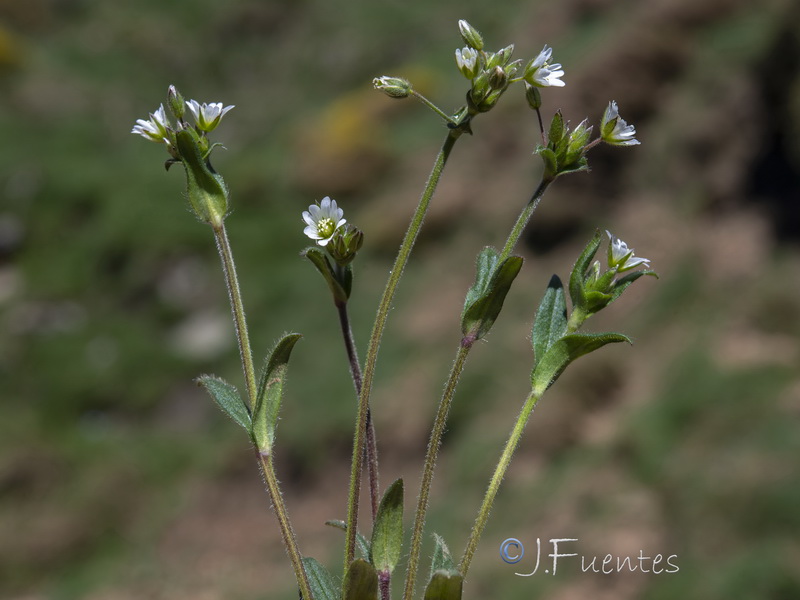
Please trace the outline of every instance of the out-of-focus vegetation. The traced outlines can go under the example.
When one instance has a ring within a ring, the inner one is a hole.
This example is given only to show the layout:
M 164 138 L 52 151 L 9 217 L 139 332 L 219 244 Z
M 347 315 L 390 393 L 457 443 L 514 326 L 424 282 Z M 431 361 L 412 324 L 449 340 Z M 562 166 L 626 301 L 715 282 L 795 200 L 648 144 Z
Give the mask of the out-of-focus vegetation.
M 365 346 L 377 297 L 443 132 L 436 117 L 411 101 L 394 102 L 369 89 L 373 75 L 404 75 L 446 108 L 460 105 L 466 85 L 453 63 L 458 18 L 470 19 L 493 47 L 515 42 L 519 57 L 532 57 L 548 42 L 567 72 L 564 90 L 545 90 L 543 110 L 596 121 L 613 98 L 644 144 L 634 149 L 598 148 L 589 155 L 592 172 L 559 180 L 540 207 L 525 241 L 526 264 L 487 343 L 475 352 L 457 397 L 435 490 L 430 525 L 459 553 L 508 429 L 525 395 L 531 359 L 528 334 L 536 304 L 552 272 L 564 275 L 594 227 L 609 228 L 651 260 L 662 279 L 642 282 L 588 329 L 618 329 L 634 336 L 635 347 L 613 347 L 572 368 L 539 406 L 501 493 L 467 586 L 466 598 L 795 598 L 800 596 L 800 377 L 800 144 L 800 10 L 789 0 L 503 2 L 209 2 L 94 3 L 83 0 L 1 0 L 0 19 L 0 593 L 3 598 L 292 598 L 297 593 L 246 441 L 191 381 L 205 371 L 239 382 L 238 359 L 211 234 L 186 211 L 181 170 L 163 171 L 164 151 L 128 133 L 135 120 L 156 108 L 173 82 L 190 98 L 236 105 L 218 131 L 228 151 L 217 151 L 215 165 L 230 185 L 234 210 L 228 221 L 257 356 L 287 329 L 306 334 L 293 359 L 278 441 L 278 465 L 303 551 L 338 569 L 342 535 L 322 522 L 343 516 L 354 401 L 334 312 L 319 276 L 297 256 L 306 243 L 299 213 L 315 200 L 331 194 L 368 236 L 358 262 L 353 307 L 357 342 Z M 458 316 L 480 247 L 501 243 L 538 175 L 536 121 L 518 92 L 474 124 L 475 137 L 462 141 L 453 155 L 390 320 L 373 402 L 386 482 L 403 475 L 413 495 L 432 413 L 458 339 Z M 576 537 L 584 555 L 678 554 L 678 574 L 593 576 L 566 562 L 556 576 L 519 577 L 497 556 L 498 543 L 511 536 L 524 540 Z

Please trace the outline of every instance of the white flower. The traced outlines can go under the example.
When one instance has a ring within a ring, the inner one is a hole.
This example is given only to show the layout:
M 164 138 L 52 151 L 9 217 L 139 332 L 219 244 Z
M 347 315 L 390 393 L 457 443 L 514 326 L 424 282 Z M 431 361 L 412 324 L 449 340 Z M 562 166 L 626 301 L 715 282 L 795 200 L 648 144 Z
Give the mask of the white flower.
M 315 241 L 319 246 L 325 246 L 330 242 L 336 230 L 347 222 L 343 217 L 343 210 L 338 207 L 336 201 L 326 196 L 319 205 L 310 205 L 308 211 L 303 212 L 302 217 L 307 225 L 304 230 L 304 234 Z
M 138 119 L 136 125 L 132 128 L 131 133 L 138 134 L 148 140 L 169 145 L 168 134 L 169 123 L 162 103 L 155 112 L 150 114 L 150 120 Z
M 609 144 L 621 146 L 637 145 L 641 143 L 635 139 L 636 132 L 634 126 L 628 124 L 619 115 L 617 104 L 615 101 L 611 101 L 607 107 L 602 118 L 600 127 L 602 140 Z
M 617 272 L 627 271 L 641 265 L 650 268 L 649 259 L 638 257 L 634 257 L 634 249 L 628 248 L 627 244 L 606 230 L 609 239 L 608 260 L 609 268 L 617 268 Z
M 457 66 L 467 79 L 473 79 L 477 73 L 477 64 L 478 52 L 474 49 L 469 47 L 465 47 L 462 49 L 458 49 L 455 51 Z
M 566 84 L 559 79 L 565 75 L 561 64 L 557 63 L 550 64 L 550 60 L 552 56 L 552 49 L 545 45 L 539 55 L 528 64 L 525 71 L 524 78 L 528 83 L 541 87 L 562 87 Z
M 216 128 L 223 116 L 234 107 L 234 104 L 223 108 L 223 103 L 203 103 L 202 105 L 195 100 L 185 102 L 194 117 L 197 127 L 202 131 L 209 132 Z

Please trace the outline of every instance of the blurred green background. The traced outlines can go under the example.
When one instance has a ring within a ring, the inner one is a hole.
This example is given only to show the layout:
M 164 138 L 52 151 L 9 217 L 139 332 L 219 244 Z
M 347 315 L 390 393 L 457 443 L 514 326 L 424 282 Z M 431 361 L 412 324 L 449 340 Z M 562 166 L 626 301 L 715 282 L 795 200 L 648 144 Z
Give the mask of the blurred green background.
M 489 475 L 525 394 L 532 358 L 528 337 L 536 305 L 552 272 L 564 277 L 595 227 L 610 229 L 650 260 L 662 279 L 637 282 L 621 300 L 586 325 L 591 331 L 620 330 L 634 337 L 635 347 L 613 346 L 571 367 L 537 409 L 501 492 L 466 586 L 465 598 L 634 599 L 800 598 L 800 144 L 800 5 L 790 0 L 697 0 L 519 2 L 228 1 L 94 3 L 83 0 L 0 0 L 0 597 L 20 599 L 296 598 L 290 571 L 247 440 L 192 382 L 198 374 L 211 371 L 241 386 L 236 346 L 212 237 L 187 211 L 180 168 L 164 173 L 164 150 L 128 133 L 135 120 L 156 109 L 172 82 L 189 98 L 236 105 L 215 135 L 229 150 L 217 150 L 215 164 L 232 189 L 233 211 L 227 222 L 238 265 L 257 360 L 285 330 L 306 334 L 293 357 L 278 440 L 277 464 L 302 549 L 339 573 L 342 533 L 322 525 L 326 519 L 344 517 L 354 399 L 333 309 L 321 278 L 297 255 L 306 244 L 300 212 L 330 194 L 366 233 L 352 303 L 357 343 L 364 350 L 378 296 L 444 131 L 438 119 L 418 103 L 390 100 L 370 88 L 372 76 L 403 75 L 445 109 L 459 106 L 467 86 L 453 63 L 459 17 L 480 28 L 490 50 L 516 43 L 516 56 L 528 59 L 549 43 L 566 71 L 566 88 L 545 91 L 543 111 L 597 122 L 610 99 L 637 128 L 642 145 L 633 149 L 597 147 L 589 156 L 593 172 L 561 179 L 548 192 L 520 249 L 527 261 L 492 335 L 473 352 L 456 399 L 437 478 L 428 530 L 440 532 L 459 556 Z M 431 417 L 459 339 L 458 316 L 479 249 L 500 244 L 538 180 L 537 125 L 520 92 L 513 91 L 456 146 L 390 318 L 373 399 L 385 484 L 402 475 L 412 506 Z M 587 556 L 678 555 L 676 574 L 591 575 L 565 559 L 556 576 L 516 577 L 531 568 L 537 538 L 579 538 L 571 550 Z M 509 536 L 524 541 L 529 555 L 516 567 L 501 562 L 497 546 Z

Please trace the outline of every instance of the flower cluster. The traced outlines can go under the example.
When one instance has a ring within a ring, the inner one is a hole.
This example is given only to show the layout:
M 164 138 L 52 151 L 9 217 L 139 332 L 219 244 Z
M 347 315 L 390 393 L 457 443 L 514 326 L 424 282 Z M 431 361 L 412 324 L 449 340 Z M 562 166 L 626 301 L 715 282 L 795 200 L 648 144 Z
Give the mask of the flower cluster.
M 169 108 L 178 122 L 174 125 L 170 122 L 163 104 L 154 112 L 149 115 L 149 119 L 138 119 L 130 132 L 139 135 L 150 141 L 165 144 L 173 159 L 181 160 L 176 141 L 176 134 L 181 131 L 191 131 L 205 158 L 213 147 L 209 147 L 206 136 L 218 126 L 223 116 L 232 109 L 234 105 L 226 106 L 221 103 L 200 103 L 195 100 L 184 101 L 173 85 L 169 87 Z M 194 127 L 187 124 L 184 117 L 187 107 L 194 119 Z

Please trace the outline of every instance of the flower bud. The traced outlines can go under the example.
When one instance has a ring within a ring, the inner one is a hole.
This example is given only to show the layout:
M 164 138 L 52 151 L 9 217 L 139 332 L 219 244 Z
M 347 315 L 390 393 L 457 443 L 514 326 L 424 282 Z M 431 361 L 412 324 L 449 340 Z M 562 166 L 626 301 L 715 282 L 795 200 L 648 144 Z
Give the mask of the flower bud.
M 466 78 L 471 80 L 478 74 L 478 55 L 477 51 L 469 47 L 464 47 L 466 48 L 456 50 L 455 53 L 457 65 L 459 69 Z
M 478 51 L 483 49 L 484 43 L 482 37 L 478 31 L 465 20 L 461 19 L 458 23 L 459 30 L 463 40 L 470 47 Z
M 395 77 L 382 76 L 373 79 L 373 85 L 375 89 L 381 91 L 390 97 L 399 99 L 408 97 L 412 92 L 412 86 L 407 80 Z
M 526 89 L 525 94 L 529 105 L 533 110 L 537 110 L 541 107 L 542 103 L 541 95 L 538 87 L 532 85 L 526 82 L 525 83 Z
M 168 104 L 172 113 L 177 120 L 182 120 L 185 113 L 184 97 L 179 93 L 174 85 L 170 85 L 168 89 Z
M 505 88 L 507 86 L 508 78 L 503 68 L 498 66 L 494 68 L 491 72 L 489 76 L 489 85 L 493 90 L 497 90 Z
M 339 265 L 344 267 L 352 261 L 363 244 L 364 235 L 362 231 L 351 224 L 347 224 L 346 226 L 338 230 L 328 247 L 330 254 Z

